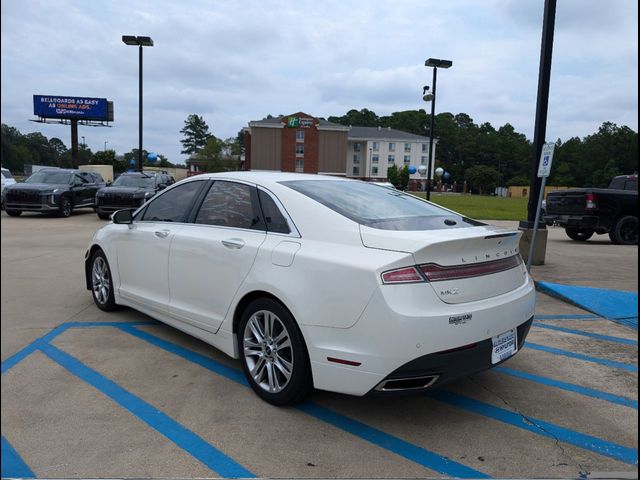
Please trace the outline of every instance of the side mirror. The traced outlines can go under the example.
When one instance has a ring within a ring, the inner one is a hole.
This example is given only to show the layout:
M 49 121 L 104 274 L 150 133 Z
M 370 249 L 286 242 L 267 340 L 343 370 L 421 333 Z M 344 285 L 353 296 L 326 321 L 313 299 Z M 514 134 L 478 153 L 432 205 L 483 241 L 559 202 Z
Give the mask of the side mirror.
M 119 210 L 115 212 L 112 216 L 113 223 L 118 224 L 132 224 L 133 220 L 132 211 L 128 209 L 122 209 L 124 210 Z
M 163 190 L 168 187 L 167 186 L 166 184 L 159 184 L 158 186 L 158 190 Z
M 107 181 L 106 184 L 107 186 L 111 186 L 112 182 L 111 180 Z

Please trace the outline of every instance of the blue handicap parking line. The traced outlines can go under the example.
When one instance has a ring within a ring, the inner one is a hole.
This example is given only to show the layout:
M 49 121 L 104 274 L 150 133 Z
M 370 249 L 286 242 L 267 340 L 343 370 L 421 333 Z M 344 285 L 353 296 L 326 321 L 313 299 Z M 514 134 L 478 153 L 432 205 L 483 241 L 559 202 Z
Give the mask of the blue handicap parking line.
M 610 458 L 632 465 L 638 465 L 638 450 L 613 443 L 538 419 L 507 410 L 448 391 L 437 390 L 425 394 L 430 398 L 504 423 L 536 434 L 579 447 Z
M 560 389 L 577 393 L 586 396 L 606 401 L 627 407 L 638 409 L 638 401 L 606 392 L 561 381 L 550 378 L 529 373 L 501 366 L 493 368 L 494 371 L 507 375 L 528 380 L 545 385 Z
M 18 453 L 7 440 L 4 436 L 1 436 L 1 457 L 2 459 L 0 463 L 1 467 L 1 478 L 35 478 L 35 475 Z
M 442 456 L 388 434 L 382 431 L 318 405 L 311 402 L 305 402 L 295 407 L 316 418 L 380 447 L 393 452 L 405 458 L 430 469 L 457 478 L 491 478 L 490 476 L 468 467 Z
M 545 324 L 540 322 L 534 322 L 533 324 L 535 327 L 553 330 L 576 335 L 588 337 L 595 339 L 617 343 L 638 346 L 638 341 L 636 340 L 628 339 L 620 337 L 605 335 L 581 330 L 571 329 L 554 325 Z
M 412 444 L 390 434 L 381 431 L 311 402 L 306 402 L 294 407 L 318 419 L 328 423 L 361 439 L 425 467 L 445 475 L 461 478 L 489 478 L 488 475 L 430 451 Z M 134 327 L 119 325 L 119 329 L 169 352 L 244 386 L 249 387 L 248 383 L 241 371 L 222 364 L 214 360 Z
M 79 378 L 92 386 L 111 399 L 145 423 L 163 435 L 212 470 L 225 477 L 236 478 L 244 478 L 255 477 L 255 475 L 197 435 L 145 401 L 136 396 L 68 354 L 49 344 L 40 344 L 39 349 L 51 359 Z
M 534 320 L 546 320 L 550 319 L 557 320 L 555 319 L 566 320 L 573 320 L 577 319 L 584 320 L 596 320 L 601 318 L 591 314 L 537 314 L 534 316 Z
M 606 366 L 612 368 L 616 368 L 635 373 L 638 373 L 638 367 L 634 365 L 615 361 L 573 352 L 530 342 L 527 342 L 525 346 L 528 348 L 553 354 L 581 360 Z
M 578 306 L 583 309 L 614 321 L 630 319 L 628 325 L 637 330 L 638 304 L 638 293 L 623 291 L 580 286 L 558 284 L 549 282 L 536 282 L 537 288 L 541 291 L 560 298 Z

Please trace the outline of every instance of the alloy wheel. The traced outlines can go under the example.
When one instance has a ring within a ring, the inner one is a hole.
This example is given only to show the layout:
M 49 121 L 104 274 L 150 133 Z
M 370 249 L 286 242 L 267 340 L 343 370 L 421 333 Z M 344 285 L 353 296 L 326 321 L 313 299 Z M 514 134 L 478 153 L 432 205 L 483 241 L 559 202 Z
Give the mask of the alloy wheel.
M 284 324 L 277 315 L 267 310 L 261 310 L 254 313 L 247 322 L 243 334 L 244 359 L 249 372 L 256 384 L 265 391 L 271 393 L 278 393 L 285 389 L 291 379 L 294 365 L 293 350 L 290 334 Z
M 106 261 L 101 256 L 97 256 L 94 261 L 92 272 L 92 284 L 94 297 L 99 304 L 104 305 L 108 302 L 111 286 L 109 271 Z

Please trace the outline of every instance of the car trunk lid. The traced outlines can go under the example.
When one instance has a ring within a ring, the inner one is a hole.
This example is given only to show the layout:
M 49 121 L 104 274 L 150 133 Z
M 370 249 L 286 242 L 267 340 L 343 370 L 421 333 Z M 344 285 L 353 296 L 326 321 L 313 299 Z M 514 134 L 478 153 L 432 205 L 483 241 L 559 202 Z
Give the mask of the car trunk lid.
M 519 241 L 522 234 L 516 230 L 486 225 L 476 227 L 419 231 L 392 231 L 376 229 L 364 226 L 360 227 L 362 242 L 366 247 L 405 252 L 411 254 L 415 263 L 428 281 L 429 285 L 443 302 L 454 304 L 476 301 L 504 294 L 521 286 L 526 280 L 526 270 L 522 262 L 519 251 Z

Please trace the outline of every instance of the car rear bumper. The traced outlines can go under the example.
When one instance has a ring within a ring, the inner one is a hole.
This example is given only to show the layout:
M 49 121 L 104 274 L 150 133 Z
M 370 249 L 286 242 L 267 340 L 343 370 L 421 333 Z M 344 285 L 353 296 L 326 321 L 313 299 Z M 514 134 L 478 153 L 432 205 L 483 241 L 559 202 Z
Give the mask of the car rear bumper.
M 600 217 L 587 215 L 583 216 L 563 215 L 547 215 L 543 217 L 543 221 L 548 225 L 558 225 L 564 227 L 570 227 L 594 229 L 608 228 L 609 225 L 602 225 Z
M 491 361 L 492 337 L 517 328 L 517 345 L 521 346 L 529 330 L 535 307 L 535 289 L 531 280 L 527 279 L 521 286 L 508 293 L 484 300 L 459 304 L 445 304 L 424 284 L 398 286 L 406 289 L 381 287 L 352 328 L 343 329 L 309 326 L 301 326 L 310 356 L 315 388 L 360 396 L 376 392 L 376 388 L 389 379 L 437 376 L 432 383 L 427 377 L 421 389 L 442 385 L 455 379 L 493 367 Z M 397 297 L 400 290 L 403 296 Z

